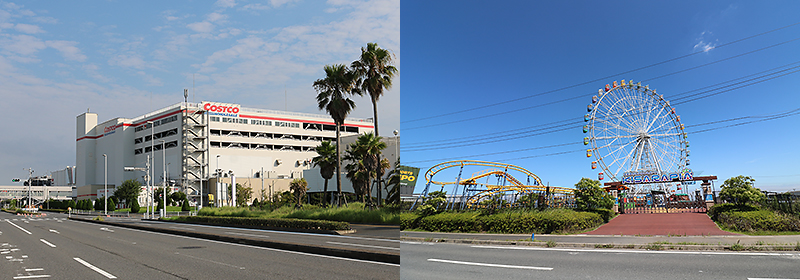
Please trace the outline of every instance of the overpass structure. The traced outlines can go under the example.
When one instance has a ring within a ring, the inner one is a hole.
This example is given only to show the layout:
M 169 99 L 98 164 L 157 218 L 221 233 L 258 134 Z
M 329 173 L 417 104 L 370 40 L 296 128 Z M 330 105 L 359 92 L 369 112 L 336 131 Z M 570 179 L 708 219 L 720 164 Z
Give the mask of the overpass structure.
M 27 200 L 30 192 L 30 196 L 32 200 L 32 204 L 35 205 L 39 204 L 49 199 L 62 200 L 72 199 L 72 186 L 0 186 L 0 201 L 6 201 L 14 199 L 20 200 L 22 204 L 27 204 Z

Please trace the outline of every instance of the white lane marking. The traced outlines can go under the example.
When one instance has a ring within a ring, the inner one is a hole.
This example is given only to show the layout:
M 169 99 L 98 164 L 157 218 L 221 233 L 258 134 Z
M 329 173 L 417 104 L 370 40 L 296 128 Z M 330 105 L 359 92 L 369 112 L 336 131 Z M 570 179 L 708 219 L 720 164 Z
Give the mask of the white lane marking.
M 151 234 L 168 236 L 207 242 L 214 243 L 237 246 L 279 252 L 302 255 L 325 258 L 341 260 L 374 264 L 390 266 L 395 266 L 399 267 L 400 264 L 387 263 L 372 261 L 355 259 L 340 257 L 307 253 L 284 250 L 271 248 L 261 247 L 249 245 L 232 243 L 198 238 L 155 232 L 146 231 L 142 230 L 126 228 L 121 228 L 126 230 L 147 233 Z M 88 222 L 77 221 L 73 222 L 87 223 Z
M 75 257 L 76 258 L 72 258 L 87 267 L 93 270 L 110 279 L 116 279 L 117 277 L 99 268 L 79 258 Z
M 112 232 L 113 234 L 114 230 L 111 230 L 105 227 L 101 227 L 103 228 L 100 228 L 100 230 L 111 232 Z
M 45 269 L 41 268 L 28 268 L 30 269 L 25 269 L 26 272 L 37 271 L 42 271 Z
M 40 239 L 40 241 L 46 244 L 51 247 L 55 248 L 57 246 L 49 242 L 44 239 Z
M 226 232 L 224 233 L 235 235 L 247 236 L 258 237 L 267 238 L 270 236 L 262 235 L 250 234 L 242 233 L 230 232 Z
M 800 280 L 800 279 L 791 279 L 775 278 L 748 278 L 748 280 Z
M 587 252 L 610 253 L 627 253 L 650 254 L 677 254 L 700 255 L 731 255 L 754 256 L 800 256 L 798 253 L 771 253 L 749 252 L 718 252 L 696 251 L 674 251 L 626 250 L 602 249 L 579 249 L 557 248 L 520 247 L 492 246 L 475 245 L 470 247 L 476 248 L 493 249 L 522 250 L 556 251 L 575 252 Z
M 456 264 L 468 265 L 479 266 L 496 267 L 503 268 L 529 269 L 534 270 L 551 270 L 554 268 L 544 267 L 523 266 L 513 265 L 494 264 L 484 263 L 468 262 L 448 260 L 436 259 L 428 259 L 428 261 L 435 262 L 449 263 Z
M 49 229 L 49 231 L 57 234 L 60 234 L 60 232 L 57 232 L 59 231 L 53 229 Z
M 294 232 L 281 231 L 267 230 L 257 229 L 235 228 L 207 225 L 189 224 L 185 224 L 186 226 L 214 228 L 230 230 L 234 229 L 236 230 L 247 231 L 266 232 L 280 234 L 303 235 L 318 236 L 322 236 L 334 238 L 347 238 L 356 239 L 377 241 L 388 242 L 395 242 L 399 243 L 400 240 L 387 239 L 375 238 L 360 237 L 354 236 L 345 236 L 325 234 L 308 233 Z M 148 223 L 153 224 L 165 224 L 171 222 L 152 221 L 148 221 Z
M 373 248 L 383 249 L 396 250 L 400 250 L 400 248 L 392 247 L 379 246 L 367 245 L 350 243 L 330 242 L 326 242 L 326 243 L 339 245 L 352 246 L 362 247 Z
M 7 222 L 14 226 L 26 233 L 30 235 L 32 234 L 32 233 L 17 225 L 10 221 Z
M 199 260 L 202 260 L 217 264 L 227 266 L 236 268 L 241 269 L 245 269 L 245 267 L 234 266 L 234 265 L 229 264 L 215 261 L 202 258 L 195 257 L 190 255 L 182 254 L 181 255 L 178 251 L 174 254 L 186 256 L 192 258 Z
M 179 227 L 171 226 L 169 227 L 175 229 L 179 229 L 186 230 L 195 231 L 195 229 L 188 228 L 184 227 Z
M 17 276 L 12 278 L 15 279 L 24 279 L 41 278 L 48 278 L 52 276 L 48 275 L 29 275 L 27 276 Z

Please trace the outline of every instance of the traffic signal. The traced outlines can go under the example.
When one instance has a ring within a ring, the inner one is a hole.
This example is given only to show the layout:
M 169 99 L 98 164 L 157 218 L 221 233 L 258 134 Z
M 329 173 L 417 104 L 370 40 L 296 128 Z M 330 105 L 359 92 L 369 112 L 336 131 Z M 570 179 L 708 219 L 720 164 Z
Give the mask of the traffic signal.
M 14 178 L 10 181 L 15 182 L 20 182 L 20 179 L 18 178 Z

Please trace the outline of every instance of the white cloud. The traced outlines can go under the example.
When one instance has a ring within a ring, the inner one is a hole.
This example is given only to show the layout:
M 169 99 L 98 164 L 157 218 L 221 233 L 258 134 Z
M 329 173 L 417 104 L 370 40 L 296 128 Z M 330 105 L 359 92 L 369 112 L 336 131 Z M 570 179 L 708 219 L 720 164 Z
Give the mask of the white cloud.
M 120 54 L 112 58 L 108 61 L 109 65 L 113 65 L 117 66 L 128 67 L 138 69 L 145 69 L 148 65 L 142 58 L 137 55 Z
M 270 4 L 274 7 L 279 7 L 285 4 L 291 3 L 294 2 L 298 2 L 298 0 L 270 0 Z
M 208 15 L 207 18 L 208 21 L 213 22 L 224 21 L 229 16 L 222 14 L 220 14 L 215 12 Z
M 198 22 L 192 23 L 187 25 L 187 28 L 199 33 L 208 33 L 212 32 L 214 28 L 213 24 L 209 22 L 204 21 L 202 22 Z
M 15 30 L 16 30 L 23 33 L 32 34 L 42 33 L 46 32 L 39 27 L 40 26 L 19 23 L 15 25 Z
M 719 40 L 714 40 L 714 42 L 708 41 L 710 40 L 705 38 L 714 35 L 710 32 L 709 32 L 703 31 L 705 32 L 701 32 L 700 37 L 696 39 L 699 42 L 694 45 L 693 50 L 696 51 L 700 50 L 704 52 L 708 52 L 716 47 L 716 42 Z
M 46 47 L 45 43 L 38 38 L 28 35 L 13 35 L 10 40 L 6 40 L 0 39 L 0 47 L 6 51 L 18 54 L 25 56 L 29 56 L 34 54 L 40 50 L 45 49 Z
M 242 7 L 243 10 L 266 10 L 271 8 L 269 6 L 258 3 L 254 3 L 256 4 L 248 4 Z
M 151 86 L 163 86 L 163 82 L 160 79 L 156 78 L 152 75 L 145 73 L 147 72 L 142 71 L 138 71 L 137 74 L 141 75 L 146 83 Z
M 217 6 L 225 8 L 229 8 L 233 7 L 237 5 L 235 1 L 236 0 L 219 0 L 214 4 Z
M 80 61 L 80 62 L 85 61 L 87 57 L 81 53 L 80 49 L 76 47 L 77 42 L 69 41 L 65 41 L 56 40 L 52 41 L 46 41 L 46 45 L 59 51 L 65 59 L 69 60 Z

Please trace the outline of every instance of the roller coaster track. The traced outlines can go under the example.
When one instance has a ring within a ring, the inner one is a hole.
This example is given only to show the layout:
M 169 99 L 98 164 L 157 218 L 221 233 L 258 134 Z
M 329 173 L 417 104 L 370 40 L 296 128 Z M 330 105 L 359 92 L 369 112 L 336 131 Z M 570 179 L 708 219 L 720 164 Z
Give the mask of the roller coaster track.
M 466 202 L 467 208 L 476 208 L 482 199 L 499 194 L 506 194 L 510 192 L 523 195 L 536 192 L 547 192 L 549 188 L 549 193 L 573 194 L 573 190 L 568 188 L 558 187 L 550 187 L 542 185 L 542 180 L 536 175 L 524 168 L 515 165 L 493 162 L 470 160 L 459 160 L 440 163 L 430 168 L 425 174 L 428 185 L 433 184 L 442 186 L 449 185 L 456 185 L 468 187 L 471 186 L 474 188 L 478 186 L 485 187 L 485 189 L 480 188 L 479 192 L 469 197 Z M 466 179 L 450 182 L 435 181 L 433 178 L 438 172 L 451 168 L 462 168 L 466 166 L 479 166 L 497 168 L 486 172 L 480 172 Z M 478 183 L 477 180 L 493 175 L 503 179 L 511 185 L 494 185 Z M 516 171 L 528 176 L 529 180 L 532 179 L 531 185 L 524 184 L 507 172 L 509 171 Z

